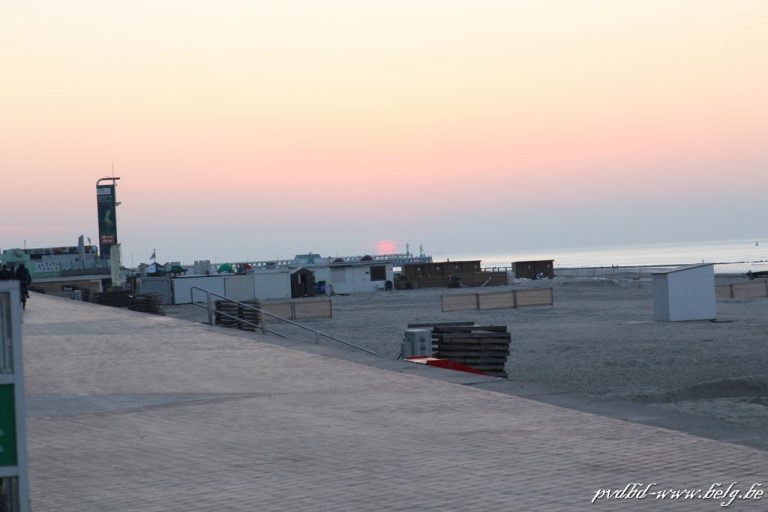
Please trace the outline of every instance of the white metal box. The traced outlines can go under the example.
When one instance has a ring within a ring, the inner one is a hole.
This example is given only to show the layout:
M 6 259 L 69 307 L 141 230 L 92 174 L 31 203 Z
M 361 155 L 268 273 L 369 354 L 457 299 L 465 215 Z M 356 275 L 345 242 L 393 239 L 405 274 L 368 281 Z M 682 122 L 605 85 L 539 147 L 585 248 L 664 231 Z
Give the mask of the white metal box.
M 404 337 L 401 345 L 402 355 L 403 357 L 418 356 L 432 356 L 432 348 L 431 329 L 407 329 L 404 333 Z

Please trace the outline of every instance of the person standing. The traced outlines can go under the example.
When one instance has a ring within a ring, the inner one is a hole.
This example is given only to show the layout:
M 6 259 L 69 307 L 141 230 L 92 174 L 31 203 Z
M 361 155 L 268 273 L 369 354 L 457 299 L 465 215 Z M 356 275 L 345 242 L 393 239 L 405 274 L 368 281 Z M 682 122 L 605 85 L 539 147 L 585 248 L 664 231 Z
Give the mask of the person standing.
M 18 280 L 20 284 L 20 292 L 22 304 L 25 309 L 26 300 L 29 296 L 29 285 L 31 284 L 32 280 L 31 276 L 28 270 L 22 262 L 17 269 L 15 274 L 16 280 Z

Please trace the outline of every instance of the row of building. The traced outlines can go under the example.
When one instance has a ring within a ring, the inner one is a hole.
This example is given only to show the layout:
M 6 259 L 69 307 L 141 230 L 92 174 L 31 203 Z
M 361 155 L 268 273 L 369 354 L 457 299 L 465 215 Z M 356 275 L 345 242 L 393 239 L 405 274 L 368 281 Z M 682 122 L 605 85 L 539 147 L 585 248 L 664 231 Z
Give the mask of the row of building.
M 96 293 L 115 288 L 125 288 L 134 293 L 150 293 L 159 295 L 164 304 L 182 304 L 191 302 L 193 288 L 198 287 L 238 300 L 286 299 L 321 295 L 369 293 L 378 291 L 435 287 L 462 287 L 507 285 L 510 277 L 531 278 L 553 276 L 552 261 L 514 263 L 511 271 L 481 269 L 481 260 L 433 262 L 431 256 L 406 254 L 372 255 L 328 258 L 312 253 L 297 255 L 292 259 L 213 265 L 208 261 L 200 261 L 185 267 L 178 263 L 142 265 L 136 270 L 122 269 L 118 278 L 108 259 L 99 258 L 97 246 L 84 243 L 82 236 L 76 246 L 29 249 L 12 249 L 1 252 L 0 260 L 11 265 L 25 264 L 32 274 L 33 286 L 46 293 L 64 295 L 78 289 Z

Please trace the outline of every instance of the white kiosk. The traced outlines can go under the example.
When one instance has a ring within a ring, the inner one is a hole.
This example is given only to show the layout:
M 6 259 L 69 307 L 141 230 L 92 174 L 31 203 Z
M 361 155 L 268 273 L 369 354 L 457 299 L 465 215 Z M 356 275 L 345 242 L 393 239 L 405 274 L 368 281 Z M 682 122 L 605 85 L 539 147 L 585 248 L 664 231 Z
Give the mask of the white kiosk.
M 14 512 L 29 512 L 28 469 L 27 470 L 25 406 L 24 396 L 21 337 L 21 310 L 19 286 L 18 281 L 0 281 L 0 510 Z
M 679 267 L 668 271 L 653 273 L 654 321 L 662 321 L 712 320 L 716 318 L 716 306 L 714 272 L 714 264 L 710 263 L 697 264 Z

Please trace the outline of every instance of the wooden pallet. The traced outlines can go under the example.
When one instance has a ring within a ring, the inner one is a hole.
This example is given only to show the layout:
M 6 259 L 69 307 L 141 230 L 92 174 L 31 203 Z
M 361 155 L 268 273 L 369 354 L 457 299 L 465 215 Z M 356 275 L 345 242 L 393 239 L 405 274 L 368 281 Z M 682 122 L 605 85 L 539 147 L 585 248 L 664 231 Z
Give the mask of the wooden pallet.
M 454 322 L 450 323 L 418 324 L 409 324 L 408 328 L 430 328 L 432 333 L 433 357 L 451 360 L 481 371 L 492 376 L 507 378 L 506 365 L 510 350 L 511 337 L 506 326 L 480 325 L 475 325 L 471 322 Z
M 261 324 L 261 312 L 247 307 L 239 306 L 238 311 L 238 317 L 246 322 L 240 322 L 239 327 L 244 330 L 255 331 Z M 256 308 L 260 308 L 260 303 L 257 301 L 247 301 L 242 303 Z
M 215 303 L 215 307 L 214 311 L 215 315 L 215 324 L 231 328 L 240 328 L 240 323 L 238 319 L 238 314 L 239 306 L 233 302 L 225 300 L 217 300 Z
M 160 296 L 155 294 L 141 294 L 130 297 L 130 303 L 128 307 L 130 310 L 148 313 L 160 315 L 165 315 L 165 313 L 161 306 L 162 301 Z

